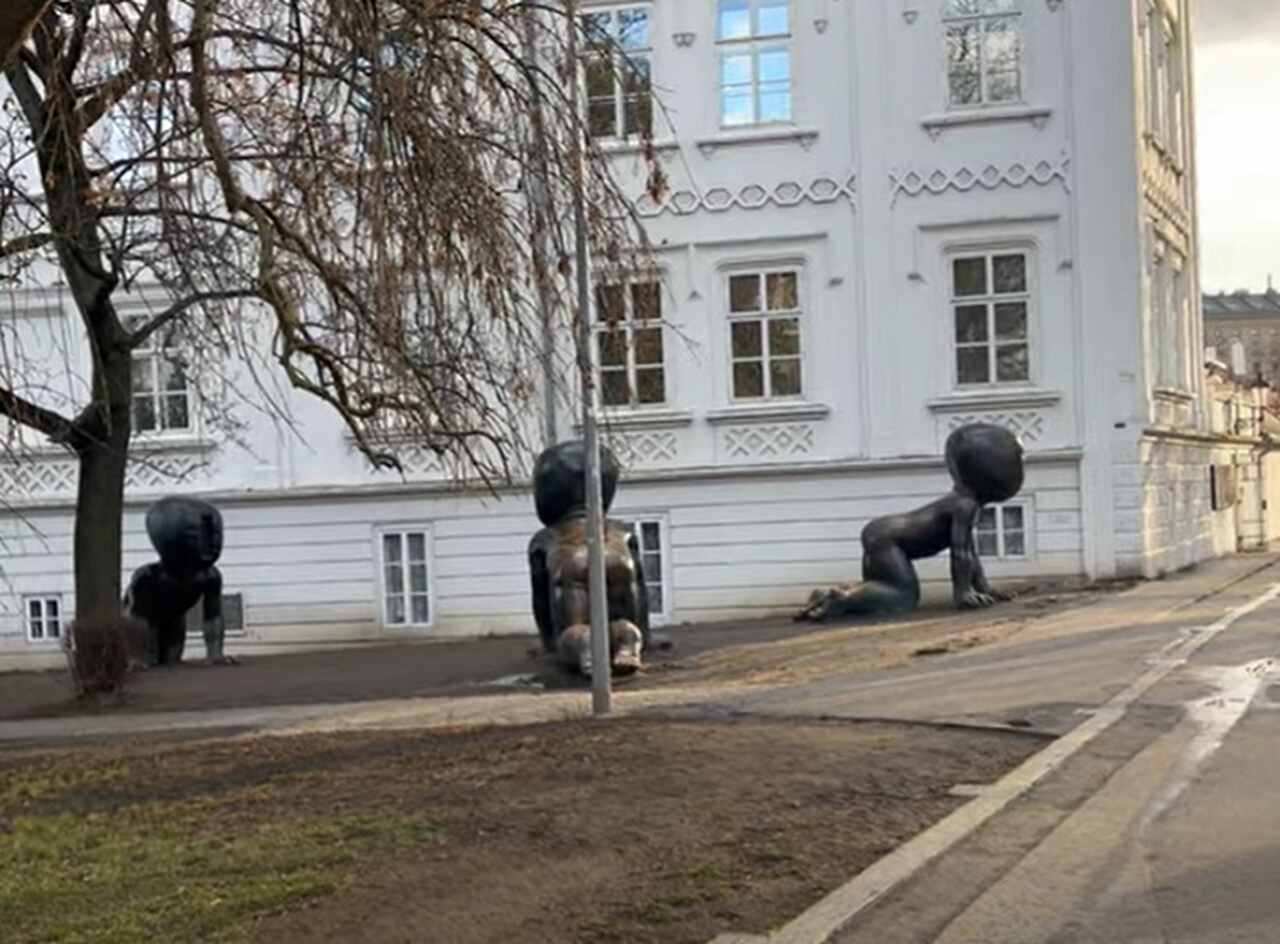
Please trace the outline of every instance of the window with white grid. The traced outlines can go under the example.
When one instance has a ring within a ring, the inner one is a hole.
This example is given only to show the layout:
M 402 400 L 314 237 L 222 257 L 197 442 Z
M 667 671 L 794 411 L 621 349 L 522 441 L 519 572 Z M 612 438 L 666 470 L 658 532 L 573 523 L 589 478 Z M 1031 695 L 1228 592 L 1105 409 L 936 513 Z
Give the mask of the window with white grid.
M 949 104 L 954 107 L 973 107 L 1021 102 L 1023 83 L 1022 24 L 1019 0 L 947 0 L 944 10 Z
M 716 33 L 719 67 L 719 94 L 721 125 L 729 127 L 792 121 L 791 11 L 789 0 L 718 0 Z
M 429 582 L 429 530 L 422 528 L 387 529 L 379 535 L 383 621 L 385 626 L 406 627 L 428 627 L 432 620 Z
M 59 642 L 63 636 L 63 613 L 60 596 L 32 596 L 24 599 L 24 608 L 26 623 L 27 639 L 32 642 Z
M 967 386 L 1028 382 L 1030 378 L 1029 319 L 1030 313 L 1029 255 L 1025 250 L 957 254 L 951 260 L 951 310 L 954 334 L 957 386 Z
M 189 377 L 187 355 L 179 326 L 171 323 L 152 333 L 145 342 L 132 353 L 132 409 L 133 429 L 135 433 L 155 433 L 190 430 L 192 426 L 192 390 Z M 147 319 L 141 317 L 128 320 L 130 330 L 136 330 Z
M 650 134 L 652 124 L 650 5 L 644 4 L 593 9 L 582 17 L 586 37 L 585 76 L 588 132 L 595 138 L 621 138 L 637 134 Z
M 648 406 L 662 405 L 666 400 L 666 377 L 662 315 L 662 284 L 655 280 L 627 280 L 619 279 L 597 283 L 597 356 L 600 370 L 601 402 L 605 407 Z
M 803 388 L 800 270 L 795 267 L 772 270 L 736 273 L 728 275 L 728 309 L 732 381 L 732 397 L 736 400 L 791 398 L 802 396 Z
M 981 557 L 997 559 L 1006 558 L 1024 558 L 1028 555 L 1027 508 L 1024 504 L 1009 504 L 988 506 L 983 509 L 975 528 L 975 536 L 978 553 Z
M 664 555 L 664 521 L 660 518 L 639 516 L 628 523 L 637 540 L 642 560 L 650 616 L 660 618 L 666 615 L 669 598 L 665 584 Z

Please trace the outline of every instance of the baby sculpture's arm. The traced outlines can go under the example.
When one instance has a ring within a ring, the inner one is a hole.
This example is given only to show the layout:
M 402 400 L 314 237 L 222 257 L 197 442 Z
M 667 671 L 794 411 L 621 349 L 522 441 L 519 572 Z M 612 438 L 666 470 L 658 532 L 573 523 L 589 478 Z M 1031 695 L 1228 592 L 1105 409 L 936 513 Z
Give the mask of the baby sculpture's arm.
M 547 528 L 536 533 L 531 541 L 528 552 L 531 586 L 532 607 L 536 623 L 544 648 L 549 652 L 554 649 L 555 631 L 552 625 L 548 566 L 547 557 Z
M 969 609 L 989 606 L 997 602 L 990 592 L 976 548 L 973 530 L 982 507 L 971 498 L 957 496 L 957 503 L 952 513 L 951 528 L 951 572 L 954 600 L 957 607 Z

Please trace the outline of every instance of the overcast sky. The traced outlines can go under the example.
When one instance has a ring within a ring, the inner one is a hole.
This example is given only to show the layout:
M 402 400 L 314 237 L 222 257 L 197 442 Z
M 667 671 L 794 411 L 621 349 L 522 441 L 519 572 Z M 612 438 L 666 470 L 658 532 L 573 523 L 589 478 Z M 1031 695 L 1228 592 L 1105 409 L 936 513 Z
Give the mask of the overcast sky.
M 1280 291 L 1280 0 L 1197 0 L 1195 81 L 1202 282 L 1204 291 L 1265 288 L 1269 273 Z

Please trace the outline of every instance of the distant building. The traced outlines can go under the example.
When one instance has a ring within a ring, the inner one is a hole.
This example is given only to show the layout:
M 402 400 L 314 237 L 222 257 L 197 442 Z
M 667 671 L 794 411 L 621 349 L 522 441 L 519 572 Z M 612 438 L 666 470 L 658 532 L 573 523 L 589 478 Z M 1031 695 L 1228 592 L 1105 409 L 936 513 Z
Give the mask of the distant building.
M 1269 286 L 1265 293 L 1250 293 L 1244 290 L 1231 293 L 1206 294 L 1203 299 L 1205 341 L 1210 355 L 1230 367 L 1235 374 L 1264 381 L 1274 388 L 1280 389 L 1280 293 Z

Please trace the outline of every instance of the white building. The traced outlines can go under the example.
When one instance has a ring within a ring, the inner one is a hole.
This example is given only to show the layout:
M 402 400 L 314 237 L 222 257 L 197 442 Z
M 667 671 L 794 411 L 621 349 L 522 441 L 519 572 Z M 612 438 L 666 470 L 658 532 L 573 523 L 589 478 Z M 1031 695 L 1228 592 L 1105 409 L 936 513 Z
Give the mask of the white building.
M 614 514 L 639 521 L 660 617 L 675 622 L 751 617 L 795 608 L 813 587 L 858 576 L 861 528 L 871 517 L 928 500 L 950 487 L 939 457 L 947 432 L 973 419 L 1000 423 L 1022 436 L 1030 461 L 1024 492 L 985 521 L 980 540 L 992 577 L 1154 575 L 1237 547 L 1233 513 L 1211 509 L 1209 467 L 1237 447 L 1213 435 L 1205 407 L 1194 204 L 1189 13 L 1183 0 L 659 0 L 621 5 L 587 2 L 594 21 L 648 65 L 671 121 L 653 119 L 673 189 L 660 205 L 639 202 L 659 251 L 661 285 L 618 282 L 602 296 L 636 316 L 660 309 L 663 324 L 628 321 L 626 349 L 603 345 L 612 442 L 628 467 Z M 170 491 L 197 491 L 219 504 L 229 529 L 221 568 L 241 615 L 230 645 L 239 648 L 533 630 L 524 547 L 537 525 L 527 492 L 496 499 L 453 490 L 424 450 L 402 479 L 369 473 L 335 417 L 316 401 L 293 397 L 305 444 L 258 418 L 248 435 L 254 452 L 204 437 L 182 390 L 168 392 L 159 373 L 139 393 L 141 461 L 130 474 L 125 565 L 130 570 L 153 557 L 140 524 L 148 502 Z M 0 656 L 27 666 L 52 659 L 51 637 L 73 605 L 70 543 L 75 463 L 52 451 L 0 469 L 0 493 L 15 509 L 1 518 Z M 76 348 L 58 288 L 14 297 L 15 314 L 51 353 Z M 604 140 L 645 119 L 611 77 L 592 79 L 592 125 Z M 637 163 L 633 144 L 607 140 L 624 175 Z M 925 564 L 927 579 L 945 581 L 946 561 Z

